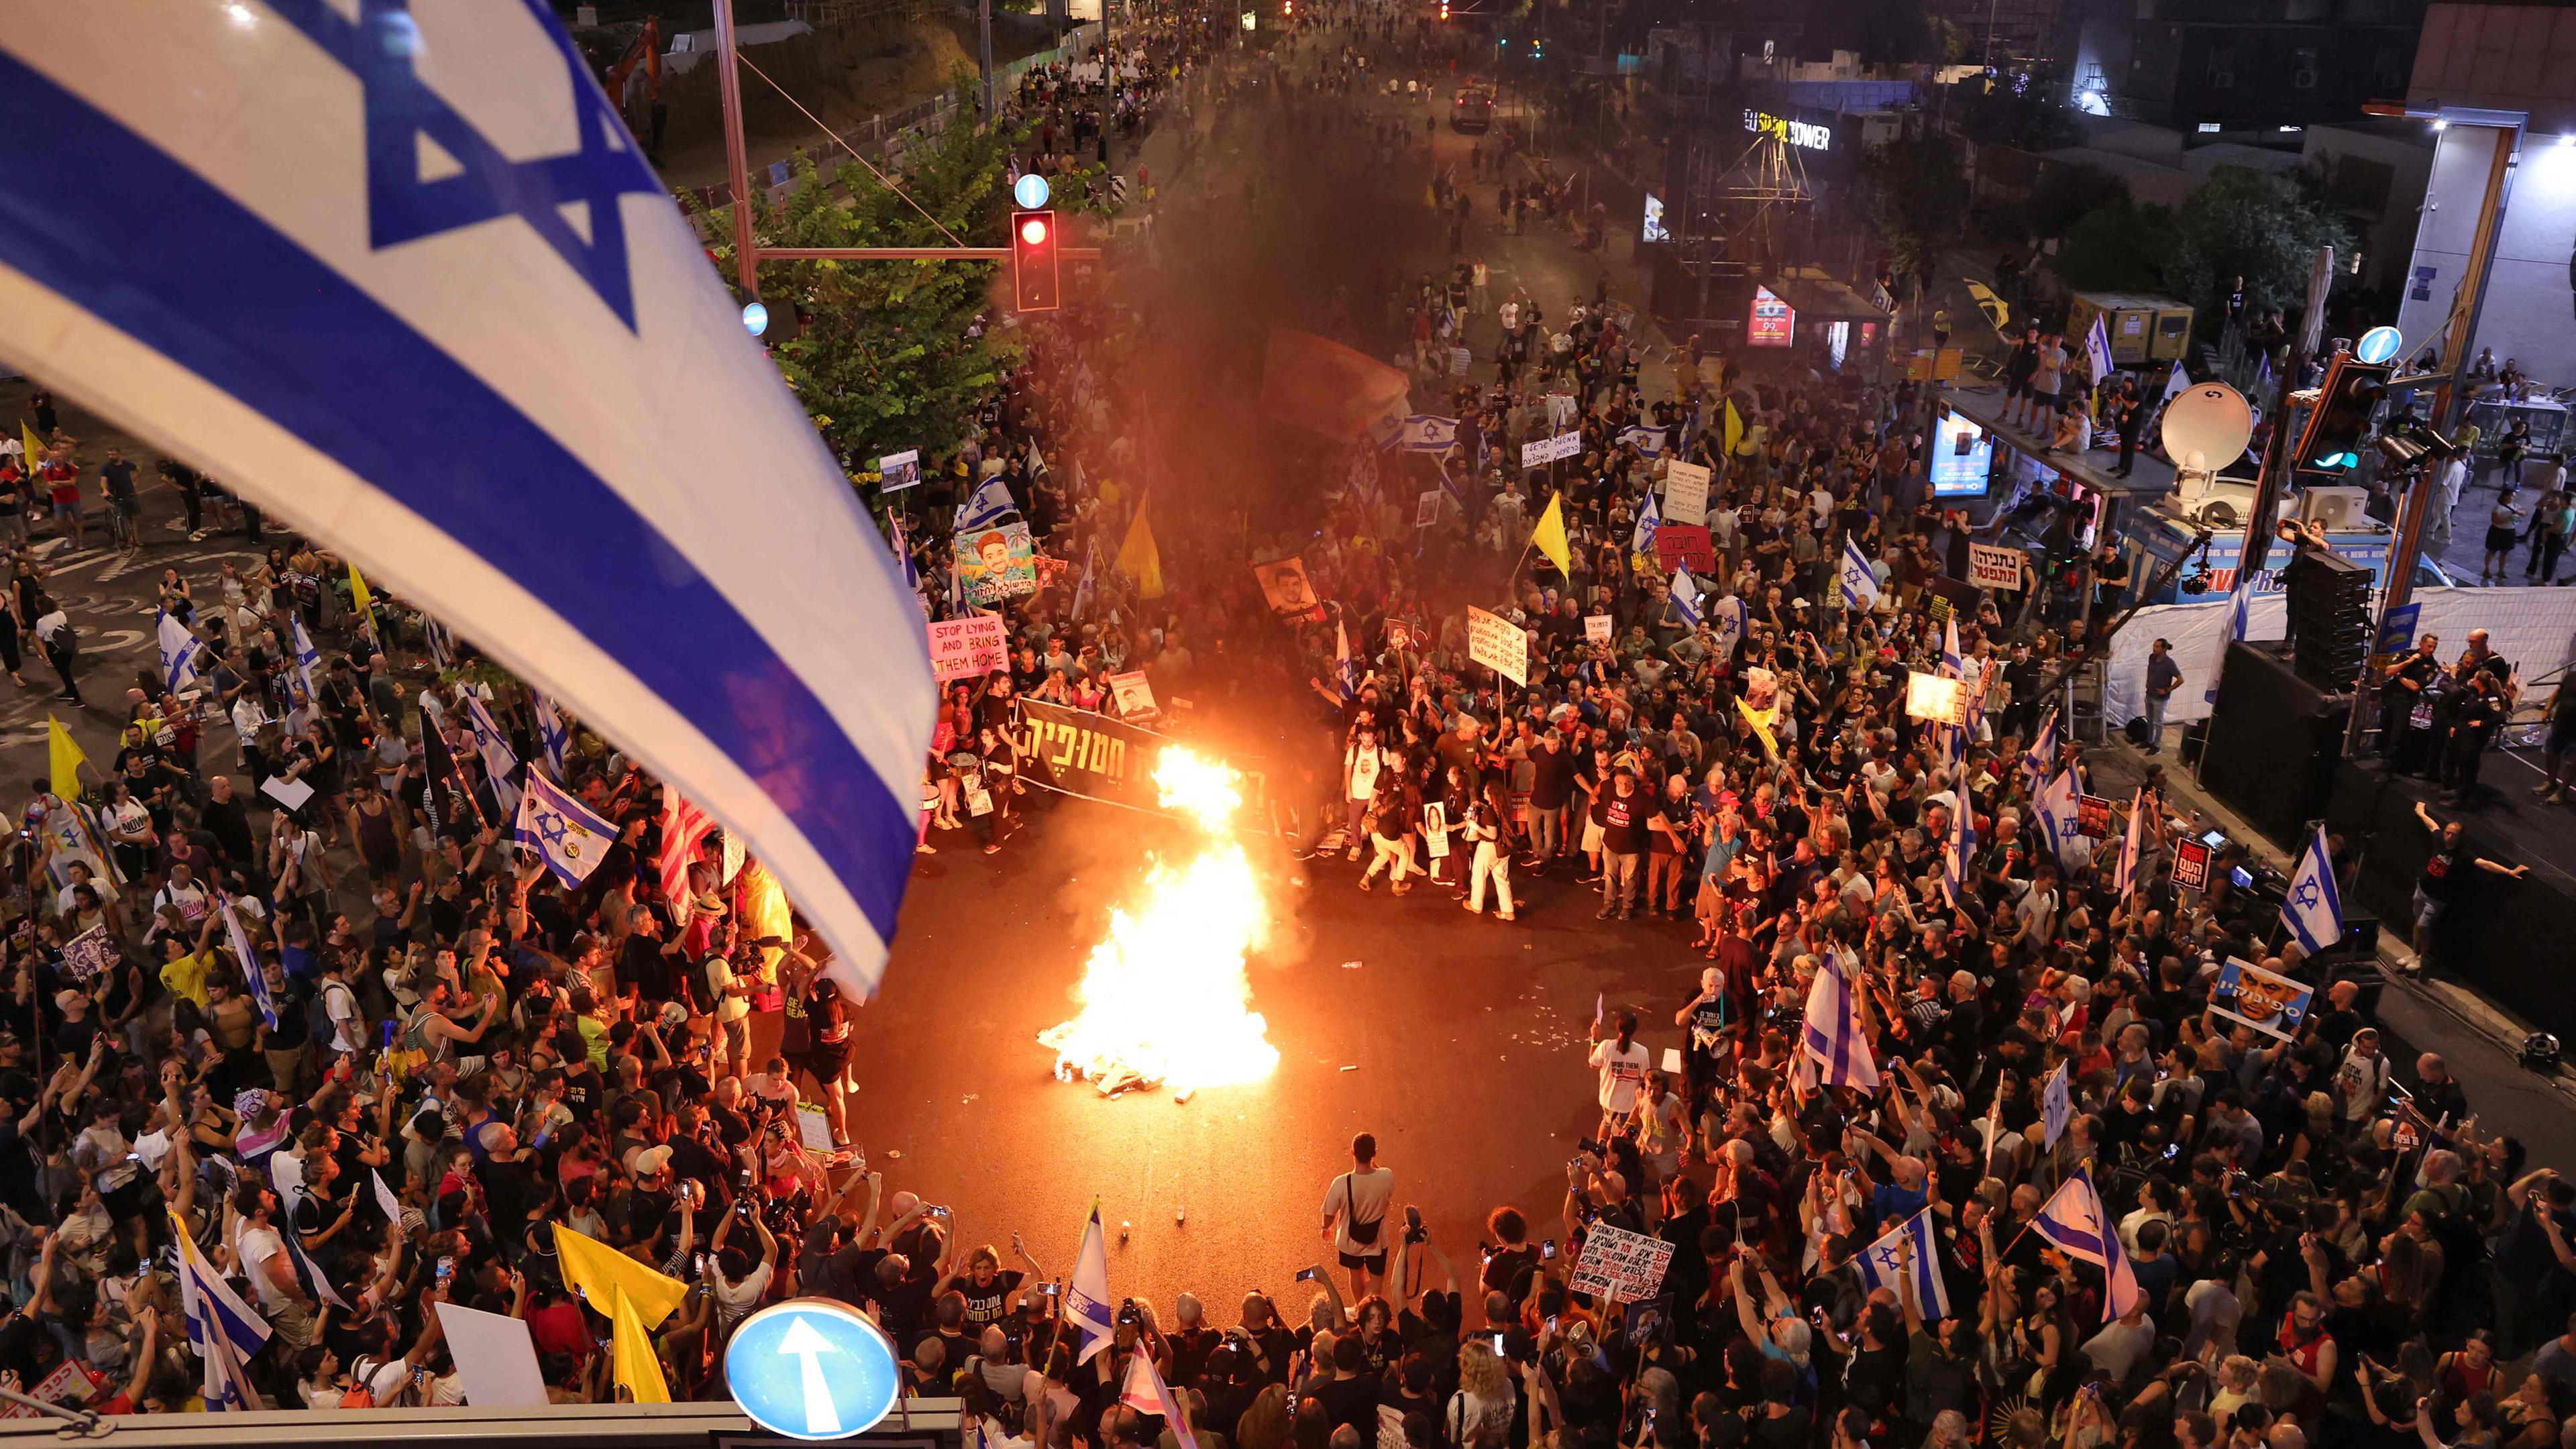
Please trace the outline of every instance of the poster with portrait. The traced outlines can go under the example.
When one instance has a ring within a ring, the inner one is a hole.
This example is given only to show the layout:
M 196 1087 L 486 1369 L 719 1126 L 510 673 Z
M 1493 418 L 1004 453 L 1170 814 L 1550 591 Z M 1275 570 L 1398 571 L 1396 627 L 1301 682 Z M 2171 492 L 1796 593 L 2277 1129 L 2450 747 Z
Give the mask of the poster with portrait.
M 2210 1011 L 2285 1041 L 2293 1040 L 2311 1005 L 2314 988 L 2293 979 L 2230 956 L 2223 965 L 2210 997 Z
M 902 491 L 917 486 L 921 479 L 919 453 L 916 449 L 881 456 L 877 460 L 877 467 L 881 477 L 881 491 L 887 493 Z
M 1320 606 L 1301 556 L 1251 565 L 1270 607 L 1283 617 L 1321 616 Z
M 994 526 L 959 532 L 954 539 L 955 556 L 962 588 L 969 601 L 983 606 L 1036 592 L 1038 585 L 1032 544 L 1026 522 L 1016 520 Z

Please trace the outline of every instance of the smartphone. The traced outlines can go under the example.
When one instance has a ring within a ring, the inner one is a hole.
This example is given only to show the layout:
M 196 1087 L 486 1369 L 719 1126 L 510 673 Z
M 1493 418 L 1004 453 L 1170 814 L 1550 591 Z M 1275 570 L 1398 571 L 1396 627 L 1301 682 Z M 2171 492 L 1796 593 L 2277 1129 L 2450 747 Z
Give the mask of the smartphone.
M 1541 1255 L 1543 1260 L 1553 1260 L 1557 1254 L 1557 1246 L 1553 1239 L 1543 1241 L 1541 1248 Z
M 692 1274 L 703 1273 L 706 1265 L 706 1255 L 702 1250 L 692 1254 Z
M 1499 1357 L 1505 1356 L 1505 1333 L 1496 1332 L 1489 1335 L 1493 1352 Z
M 1035 1291 L 1042 1296 L 1051 1297 L 1057 1296 L 1062 1292 L 1060 1283 L 1050 1281 L 1037 1284 Z
M 1556 1330 L 1559 1318 L 1555 1315 L 1551 1315 L 1545 1319 L 1545 1327 L 1552 1333 Z
M 452 1256 L 443 1256 L 438 1259 L 435 1269 L 436 1280 L 442 1284 L 450 1280 L 454 1274 L 455 1261 Z
M 1295 1281 L 1317 1281 L 1322 1277 L 1321 1269 L 1316 1267 L 1310 1267 L 1296 1271 Z

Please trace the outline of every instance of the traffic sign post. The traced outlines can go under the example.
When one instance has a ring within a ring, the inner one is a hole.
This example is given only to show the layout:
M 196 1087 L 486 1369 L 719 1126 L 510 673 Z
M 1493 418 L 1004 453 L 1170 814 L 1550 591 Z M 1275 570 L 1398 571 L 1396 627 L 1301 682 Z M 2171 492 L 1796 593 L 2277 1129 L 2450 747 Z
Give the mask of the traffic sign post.
M 751 1314 L 735 1332 L 725 1351 L 725 1376 L 729 1391 L 747 1416 L 770 1432 L 805 1440 L 841 1439 L 863 1433 L 884 1419 L 896 1402 L 901 1382 L 894 1348 L 879 1328 L 847 1305 L 826 1299 L 800 1297 Z

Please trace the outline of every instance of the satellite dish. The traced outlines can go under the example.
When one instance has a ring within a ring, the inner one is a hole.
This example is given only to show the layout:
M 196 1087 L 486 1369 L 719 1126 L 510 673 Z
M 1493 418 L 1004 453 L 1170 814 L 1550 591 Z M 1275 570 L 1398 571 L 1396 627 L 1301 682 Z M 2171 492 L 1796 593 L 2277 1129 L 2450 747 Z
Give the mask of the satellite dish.
M 2235 461 L 2244 451 L 2254 432 L 2250 406 L 2235 389 L 2223 383 L 2206 383 L 2187 388 L 2166 408 L 2160 432 L 2167 454 L 2181 470 L 2210 473 Z

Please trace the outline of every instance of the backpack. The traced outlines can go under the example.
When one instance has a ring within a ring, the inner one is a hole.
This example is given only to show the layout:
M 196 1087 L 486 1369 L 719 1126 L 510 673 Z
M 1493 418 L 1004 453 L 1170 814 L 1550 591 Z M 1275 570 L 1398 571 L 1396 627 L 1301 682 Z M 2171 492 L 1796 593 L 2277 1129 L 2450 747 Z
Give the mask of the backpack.
M 327 1050 L 336 1036 L 337 1028 L 328 1011 L 328 996 L 333 987 L 326 981 L 320 988 L 308 995 L 306 1003 L 306 1017 L 311 1040 L 318 1047 Z M 344 985 L 338 988 L 347 991 Z

